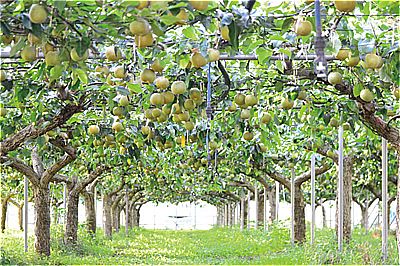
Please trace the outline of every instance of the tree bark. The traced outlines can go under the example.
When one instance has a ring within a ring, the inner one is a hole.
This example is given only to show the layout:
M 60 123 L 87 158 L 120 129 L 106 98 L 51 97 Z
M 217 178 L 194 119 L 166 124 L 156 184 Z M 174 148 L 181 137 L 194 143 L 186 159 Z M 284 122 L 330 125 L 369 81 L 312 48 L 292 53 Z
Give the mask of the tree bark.
M 43 255 L 50 256 L 50 200 L 49 195 L 50 193 L 48 185 L 45 186 L 35 187 L 33 188 L 35 209 L 34 207 L 35 215 L 35 249 L 38 254 Z
M 294 226 L 295 230 L 294 235 L 294 239 L 296 243 L 300 243 L 304 242 L 305 238 L 306 225 L 305 220 L 305 207 L 304 198 L 300 185 L 295 185 L 294 200 L 295 200 L 294 205 Z
M 22 202 L 18 207 L 18 220 L 20 231 L 24 231 L 23 222 L 23 217 L 24 219 L 23 214 L 24 202 Z
M 264 223 L 264 194 L 261 194 L 260 192 L 258 199 L 258 207 L 257 220 L 259 225 L 263 225 Z
M 276 208 L 276 187 L 274 186 L 267 190 L 268 199 L 269 203 L 269 214 L 270 212 L 269 220 L 270 222 L 274 222 L 275 221 L 277 217 Z
M 343 162 L 343 190 L 344 188 L 343 201 L 343 237 L 345 241 L 349 241 L 351 237 L 351 225 L 352 227 L 351 218 L 352 190 L 353 165 L 353 157 L 349 156 L 345 156 Z M 338 221 L 339 213 L 338 206 L 339 208 L 338 201 L 338 195 L 336 198 L 336 233 L 338 236 Z M 339 195 L 339 193 L 336 194 Z
M 397 188 L 397 196 L 396 215 L 396 224 L 397 222 L 396 232 L 397 240 L 398 256 L 399 263 L 400 261 L 400 151 L 397 156 L 398 156 L 398 169 Z
M 85 211 L 87 232 L 92 235 L 95 235 L 97 226 L 96 225 L 96 216 L 95 203 L 94 194 L 91 190 L 87 190 L 83 193 L 84 199 Z
M 120 226 L 120 212 L 121 214 L 120 202 L 123 198 L 124 197 L 124 193 L 118 193 L 120 194 L 116 194 L 113 198 L 111 207 L 112 219 L 112 225 L 115 231 L 115 232 L 119 232 Z
M 111 211 L 112 201 L 110 196 L 106 195 L 104 195 L 103 198 L 103 223 L 104 235 L 109 238 L 111 238 L 112 234 L 112 215 Z
M 73 191 L 70 191 L 70 187 L 69 190 L 67 204 L 67 213 L 66 226 L 64 240 L 66 245 L 76 245 L 77 241 L 78 227 L 78 210 L 79 198 L 79 194 Z
M 361 211 L 361 224 L 364 229 L 367 230 L 368 226 L 367 224 L 368 222 L 368 208 L 369 207 L 365 206 L 359 204 Z
M 321 205 L 322 212 L 323 222 L 323 228 L 326 228 L 327 226 L 326 210 L 325 206 L 322 204 Z
M 8 196 L 2 200 L 1 203 L 1 231 L 3 234 L 6 226 L 6 220 L 8 205 L 9 196 Z

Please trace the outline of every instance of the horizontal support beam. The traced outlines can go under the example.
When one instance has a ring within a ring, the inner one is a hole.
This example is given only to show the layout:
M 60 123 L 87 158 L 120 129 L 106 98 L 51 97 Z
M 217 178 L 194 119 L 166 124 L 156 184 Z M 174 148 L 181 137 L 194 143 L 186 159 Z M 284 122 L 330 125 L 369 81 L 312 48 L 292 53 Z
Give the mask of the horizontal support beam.
M 224 54 L 220 55 L 220 60 L 232 60 L 243 61 L 258 60 L 258 57 L 255 55 L 237 55 L 231 56 Z M 316 59 L 316 55 L 314 54 L 310 54 L 308 55 L 293 56 L 292 60 L 297 60 L 312 61 Z M 13 59 L 20 58 L 20 56 L 19 55 L 12 57 L 10 56 L 10 52 L 8 51 L 1 51 L 0 56 L 0 58 L 5 59 Z M 284 55 L 274 55 L 269 58 L 271 60 L 285 60 L 289 59 L 288 56 Z M 97 54 L 90 54 L 88 59 L 105 59 L 105 57 Z M 335 60 L 337 59 L 333 56 L 326 56 L 326 60 L 329 61 Z M 43 53 L 39 53 L 37 57 L 38 58 L 44 58 L 44 57 Z M 1 62 L 4 63 L 8 63 L 6 62 Z

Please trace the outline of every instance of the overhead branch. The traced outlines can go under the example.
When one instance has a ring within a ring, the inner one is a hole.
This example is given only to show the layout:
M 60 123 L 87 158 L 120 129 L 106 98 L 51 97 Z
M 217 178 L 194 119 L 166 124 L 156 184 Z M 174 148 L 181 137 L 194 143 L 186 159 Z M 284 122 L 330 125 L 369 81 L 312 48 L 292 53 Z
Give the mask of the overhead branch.
M 98 165 L 95 170 L 89 174 L 89 176 L 80 182 L 79 181 L 75 189 L 78 194 L 90 184 L 93 182 L 100 176 L 104 173 L 109 172 L 107 171 L 111 170 L 111 167 L 104 165 Z
M 252 10 L 254 5 L 256 2 L 256 0 L 248 0 L 245 8 L 248 10 L 249 14 L 250 14 Z
M 217 63 L 218 67 L 221 72 L 224 79 L 225 84 L 227 87 L 227 89 L 223 91 L 221 95 L 217 100 L 217 102 L 220 102 L 224 100 L 228 95 L 231 88 L 231 81 L 227 72 L 225 68 L 219 60 Z
M 69 104 L 64 107 L 60 112 L 60 113 L 49 120 L 42 119 L 38 120 L 35 124 L 31 124 L 17 132 L 5 139 L 0 143 L 0 155 L 7 155 L 7 153 L 16 149 L 26 141 L 32 139 L 34 139 L 42 135 L 43 135 L 49 131 L 61 126 L 76 113 L 81 112 L 85 107 L 84 97 L 81 98 L 78 104 Z
M 255 191 L 254 187 L 249 184 L 248 182 L 234 180 L 230 182 L 229 185 L 237 187 L 244 187 L 251 191 L 253 194 Z
M 3 166 L 8 166 L 14 169 L 27 177 L 31 183 L 35 186 L 39 186 L 39 177 L 35 172 L 32 167 L 31 167 L 21 160 L 17 158 L 6 156 L 1 156 L 0 159 Z
M 295 178 L 295 184 L 301 185 L 303 183 L 311 178 L 311 171 L 308 172 L 303 174 Z M 330 169 L 331 169 L 331 165 L 327 164 L 325 164 L 320 167 L 315 169 L 315 175 L 317 176 L 322 174 L 326 172 Z

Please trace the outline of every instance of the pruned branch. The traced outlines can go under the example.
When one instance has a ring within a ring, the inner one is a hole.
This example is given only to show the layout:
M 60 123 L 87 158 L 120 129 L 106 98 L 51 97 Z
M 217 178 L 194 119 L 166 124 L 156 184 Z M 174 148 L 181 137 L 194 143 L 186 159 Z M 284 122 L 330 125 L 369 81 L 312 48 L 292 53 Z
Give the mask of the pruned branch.
M 294 183 L 300 185 L 311 178 L 311 171 L 308 172 L 303 174 L 296 178 L 295 179 Z M 330 169 L 331 169 L 331 166 L 327 164 L 325 164 L 320 167 L 315 169 L 315 175 L 317 176 L 322 174 L 326 172 Z

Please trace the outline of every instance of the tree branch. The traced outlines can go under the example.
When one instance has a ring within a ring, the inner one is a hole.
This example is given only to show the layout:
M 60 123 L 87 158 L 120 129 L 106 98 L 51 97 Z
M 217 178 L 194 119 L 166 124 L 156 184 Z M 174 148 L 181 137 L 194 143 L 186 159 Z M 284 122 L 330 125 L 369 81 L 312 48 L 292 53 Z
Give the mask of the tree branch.
M 54 129 L 62 125 L 70 118 L 76 113 L 81 112 L 85 107 L 84 96 L 82 96 L 78 104 L 68 104 L 62 109 L 58 115 L 54 116 L 51 120 L 47 121 L 43 119 L 38 120 L 35 124 L 31 124 L 14 134 L 3 140 L 0 144 L 0 155 L 7 155 L 7 153 L 16 149 L 26 141 L 30 139 L 33 139 L 45 134 L 49 131 Z
M 40 179 L 33 169 L 33 168 L 26 164 L 21 160 L 20 159 L 6 156 L 2 156 L 1 155 L 0 160 L 4 167 L 5 166 L 9 166 L 19 172 L 25 175 L 34 186 L 39 186 L 39 181 Z
M 303 174 L 296 178 L 295 179 L 295 184 L 301 185 L 303 183 L 311 178 L 311 171 L 308 172 Z M 317 176 L 322 174 L 326 172 L 330 169 L 331 169 L 331 166 L 327 164 L 325 164 L 320 167 L 315 169 L 315 175 Z

